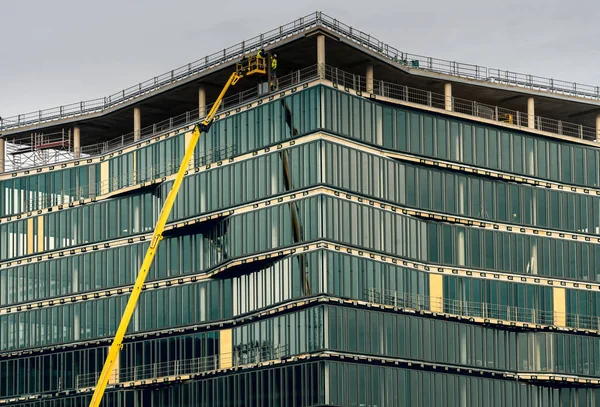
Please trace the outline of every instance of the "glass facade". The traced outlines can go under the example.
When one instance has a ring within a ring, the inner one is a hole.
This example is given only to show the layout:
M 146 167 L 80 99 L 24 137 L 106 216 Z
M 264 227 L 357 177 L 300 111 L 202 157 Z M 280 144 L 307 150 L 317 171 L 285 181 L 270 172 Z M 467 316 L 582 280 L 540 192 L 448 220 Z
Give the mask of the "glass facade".
M 600 271 L 600 207 L 598 149 L 389 103 L 383 103 L 319 84 L 223 117 L 201 139 L 169 220 L 174 228 L 165 233 L 128 332 L 103 405 L 126 406 L 201 405 L 230 406 L 600 406 Z M 152 229 L 171 187 L 185 141 L 185 131 L 73 168 L 43 168 L 36 174 L 0 180 L 0 401 L 27 395 L 27 406 L 77 406 L 86 404 L 146 250 Z M 478 173 L 432 164 L 424 159 L 448 161 L 481 169 Z M 486 177 L 485 170 L 500 171 L 516 179 Z M 140 186 L 161 177 L 161 182 Z

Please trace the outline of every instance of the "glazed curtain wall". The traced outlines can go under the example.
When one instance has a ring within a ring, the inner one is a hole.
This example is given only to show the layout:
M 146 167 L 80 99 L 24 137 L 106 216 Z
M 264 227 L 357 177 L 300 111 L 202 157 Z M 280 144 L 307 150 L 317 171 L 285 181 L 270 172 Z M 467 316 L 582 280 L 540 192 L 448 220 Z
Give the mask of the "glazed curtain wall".
M 559 216 L 547 206 L 539 205 L 536 210 L 525 204 L 529 196 L 526 190 L 534 188 L 462 177 L 461 181 L 456 174 L 418 167 L 382 158 L 327 142 L 320 141 L 294 147 L 288 150 L 293 190 L 314 185 L 321 181 L 321 162 L 322 153 L 326 163 L 323 178 L 331 185 L 401 204 L 452 213 L 459 213 L 460 202 L 464 203 L 466 215 L 474 215 L 468 211 L 479 202 L 491 202 L 490 213 L 494 213 L 493 206 L 508 208 L 507 202 L 501 198 L 502 192 L 514 190 L 512 197 L 520 197 L 507 212 L 547 213 L 553 220 L 567 217 Z M 42 221 L 44 248 L 65 247 L 69 245 L 96 242 L 150 231 L 161 203 L 168 192 L 171 183 L 159 187 L 159 198 L 150 191 L 48 214 L 33 219 L 34 240 L 38 239 L 38 223 Z M 280 153 L 275 153 L 187 177 L 171 218 L 179 219 L 252 201 L 285 191 Z M 561 257 L 558 263 L 538 256 L 535 268 L 548 263 L 554 274 L 594 280 L 590 274 L 596 267 L 596 260 L 584 259 L 588 252 L 597 250 L 597 245 L 549 239 L 544 244 Z M 15 253 L 24 254 L 27 250 L 28 219 L 0 224 L 0 246 L 2 259 Z M 588 212 L 598 204 L 583 205 L 588 200 L 597 201 L 596 197 L 587 197 L 566 192 L 556 192 L 563 195 L 563 202 L 575 202 L 567 212 L 569 220 L 593 218 Z M 492 232 L 474 231 L 475 246 L 470 247 L 474 254 L 473 265 L 482 264 L 483 253 L 494 248 L 487 237 Z M 565 269 L 579 258 L 582 266 L 577 277 Z M 7 286 L 0 283 L 0 303 L 2 303 Z M 581 206 L 587 208 L 585 212 L 575 210 L 579 197 Z M 16 286 L 18 290 L 35 290 L 29 285 Z M 436 188 L 440 179 L 447 184 L 445 189 Z M 539 189 L 538 197 L 554 191 Z M 232 188 L 221 188 L 223 179 Z M 594 217 L 599 217 L 600 209 L 592 211 Z M 466 181 L 464 188 L 455 188 L 462 181 Z M 424 191 L 414 193 L 415 184 Z M 8 289 L 8 296 L 20 294 Z M 459 191 L 467 191 L 465 195 L 457 197 Z M 485 200 L 479 200 L 479 193 L 483 193 Z M 25 272 L 35 278 L 36 272 Z M 530 237 L 518 237 L 521 241 Z M 490 196 L 499 198 L 490 200 Z
M 143 292 L 129 331 L 138 332 L 208 322 L 237 316 L 279 303 L 302 297 L 300 278 L 300 257 L 296 255 L 281 260 L 248 274 Z M 0 316 L 0 351 L 5 351 L 64 343 L 75 340 L 89 340 L 113 335 L 126 302 L 126 295 L 99 299 L 92 299 L 82 302 L 32 310 L 24 310 Z M 379 289 L 383 288 L 401 291 L 411 290 L 415 295 L 428 296 L 428 280 L 424 274 L 414 270 L 390 265 L 384 265 L 368 259 L 356 259 L 320 250 L 303 256 L 303 260 L 306 264 L 312 295 L 327 293 L 346 298 L 366 299 L 366 291 L 372 288 Z
M 239 373 L 157 388 L 153 391 L 141 390 L 127 390 L 107 393 L 105 397 L 109 405 L 117 407 L 150 407 L 203 405 L 237 407 L 303 407 L 331 405 L 336 406 L 373 406 L 400 407 L 409 405 L 419 407 L 461 407 L 465 406 L 484 407 L 516 407 L 521 406 L 544 407 L 569 407 L 596 406 L 600 395 L 598 389 L 582 388 L 550 388 L 508 381 L 380 366 L 333 361 L 319 361 Z M 40 402 L 22 403 L 27 407 L 74 407 L 88 404 L 91 395 L 59 398 Z
M 403 358 L 444 364 L 457 365 L 504 371 L 535 372 L 547 372 L 600 377 L 600 338 L 594 337 L 542 332 L 505 330 L 473 324 L 455 322 L 442 319 L 424 318 L 418 316 L 335 306 L 325 306 L 325 317 L 327 323 L 325 346 L 328 350 L 368 355 Z M 315 318 L 312 325 L 318 325 L 319 320 Z
M 599 185 L 599 151 L 595 148 L 557 141 L 516 131 L 509 131 L 471 122 L 399 107 L 387 106 L 334 89 L 320 86 L 295 93 L 287 97 L 216 121 L 209 134 L 201 138 L 195 154 L 201 163 L 211 159 L 205 157 L 221 158 L 265 147 L 296 135 L 303 135 L 321 128 L 346 136 L 399 151 L 403 151 L 563 182 L 594 187 Z M 0 217 L 25 211 L 24 200 L 48 196 L 50 202 L 58 201 L 55 197 L 65 191 L 82 187 L 84 197 L 96 193 L 96 187 L 88 187 L 94 182 L 99 182 L 100 163 L 74 170 L 58 170 L 50 174 L 42 174 L 1 181 L 0 190 L 4 191 L 5 198 L 0 200 Z M 109 174 L 117 176 L 117 181 L 111 180 L 110 190 L 118 189 L 125 180 L 133 178 L 134 167 L 138 181 L 174 171 L 174 162 L 178 162 L 183 150 L 183 133 L 126 155 L 109 159 Z M 286 105 L 291 113 L 291 123 L 286 122 Z
M 325 405 L 324 392 L 325 375 L 322 362 L 312 362 L 286 366 L 271 367 L 259 370 L 245 371 L 160 387 L 151 390 L 147 389 L 106 391 L 103 404 L 116 407 L 186 407 L 190 406 L 257 407 L 297 407 Z M 88 405 L 91 398 L 90 394 L 86 395 L 59 397 L 28 403 L 24 402 L 18 405 L 29 407 L 78 407 Z
M 600 245 L 556 239 L 538 236 L 524 236 L 508 232 L 484 230 L 408 217 L 397 213 L 385 212 L 377 208 L 330 197 L 323 197 L 325 230 L 328 238 L 340 242 L 399 256 L 442 264 L 510 272 L 518 274 L 537 274 L 543 276 L 597 281 L 600 276 L 597 272 L 600 259 Z
M 322 362 L 307 362 L 290 366 L 272 367 L 247 372 L 241 371 L 230 374 L 198 381 L 189 382 L 180 386 L 160 388 L 156 391 L 144 391 L 141 395 L 143 402 L 139 406 L 181 406 L 266 407 L 286 407 L 317 406 L 325 404 L 325 393 L 324 388 L 326 378 Z
M 531 237 L 496 231 L 482 231 L 471 228 L 426 221 L 402 215 L 332 197 L 318 196 L 298 201 L 292 208 L 298 211 L 303 233 L 303 241 L 312 241 L 323 238 L 384 253 L 453 266 L 463 262 L 458 253 L 464 253 L 464 266 L 483 267 L 487 270 L 502 270 L 517 273 L 530 273 L 536 269 L 539 275 L 562 276 L 561 272 L 568 271 L 567 277 L 581 277 L 582 265 L 585 260 L 589 264 L 599 258 L 600 246 L 587 243 L 565 241 L 543 237 Z M 287 204 L 269 207 L 245 214 L 233 216 L 219 223 L 208 235 L 211 242 L 206 251 L 211 254 L 202 258 L 215 265 L 224 260 L 295 244 L 291 218 L 292 205 Z M 59 336 L 65 340 L 78 339 L 65 327 L 60 333 L 54 332 L 39 336 L 31 335 L 36 340 L 48 336 L 54 338 Z M 92 328 L 97 330 L 98 335 L 105 334 L 104 326 L 90 322 Z M 9 323 L 8 329 L 21 330 L 21 324 Z M 66 286 L 69 287 L 69 275 L 61 269 L 60 278 L 66 277 Z M 557 250 L 558 246 L 568 248 L 573 251 Z M 56 308 L 51 311 L 58 314 L 51 320 L 57 320 L 59 313 Z M 8 283 L 3 291 L 8 299 Z M 69 314 L 64 314 L 65 320 L 70 323 Z M 16 315 L 1 317 L 15 319 Z M 35 310 L 45 314 L 49 310 Z M 536 258 L 540 259 L 540 267 L 536 263 Z M 82 304 L 70 304 L 70 308 Z M 569 263 L 562 259 L 566 255 Z M 47 269 L 51 276 L 53 269 Z M 118 299 L 110 298 L 109 303 Z
M 430 372 L 391 367 L 374 366 L 342 362 L 325 362 L 329 373 L 329 401 L 332 406 L 376 406 L 471 407 L 518 407 L 523 406 L 538 407 L 597 406 L 600 395 L 599 389 L 550 388 L 521 383 L 469 376 Z
M 11 268 L 0 273 L 1 299 L 0 305 L 5 306 L 110 288 L 132 284 L 143 259 L 148 244 L 140 243 L 123 247 L 58 258 L 44 262 Z M 427 295 L 427 276 L 421 272 L 353 257 L 330 254 L 329 260 L 337 273 L 342 273 L 345 268 L 352 273 L 348 279 L 339 279 L 330 274 L 327 285 L 334 294 L 363 299 L 365 291 L 370 288 L 384 288 Z M 160 246 L 154 263 L 149 272 L 148 281 L 201 272 L 209 268 L 212 253 L 216 253 L 216 249 L 211 249 L 214 245 L 200 234 L 165 238 Z M 291 293 L 294 297 L 300 294 L 299 278 L 294 278 L 297 259 L 276 272 L 280 273 L 290 267 L 290 275 L 284 278 L 282 274 L 274 274 L 270 271 L 263 276 L 243 275 L 239 277 L 241 285 L 234 285 L 234 290 L 240 290 L 251 282 L 258 284 L 257 289 L 276 280 L 285 283 L 285 292 Z M 244 313 L 262 307 L 264 302 L 273 293 L 267 290 L 263 292 L 250 293 L 242 298 L 240 293 L 239 301 L 234 304 L 236 314 Z M 322 263 L 314 254 L 306 254 L 310 269 L 320 268 Z M 317 274 L 310 274 L 312 288 L 325 286 Z M 282 300 L 278 296 L 274 302 Z M 372 273 L 376 274 L 367 278 Z
M 373 155 L 367 152 L 353 149 L 337 144 L 324 141 L 324 158 L 323 181 L 341 188 L 408 206 L 493 221 L 560 230 L 593 234 L 600 234 L 600 196 L 577 194 L 564 190 L 560 191 L 463 174 L 434 167 L 421 166 Z
M 443 299 L 449 301 L 453 300 L 477 303 L 483 303 L 493 306 L 497 305 L 501 307 L 499 313 L 501 318 L 509 321 L 508 311 L 502 307 L 505 307 L 540 310 L 549 313 L 553 311 L 553 288 L 546 286 L 539 286 L 528 284 L 520 284 L 513 282 L 504 282 L 473 278 L 468 278 L 453 276 L 444 276 L 443 285 Z M 585 315 L 600 315 L 596 313 L 580 312 Z M 519 320 L 525 322 L 522 318 L 528 315 L 524 313 Z M 575 291 L 566 289 L 569 294 Z
M 294 134 L 300 135 L 312 132 L 320 126 L 322 113 L 321 108 L 320 87 L 315 87 L 297 92 L 279 100 L 263 104 L 252 109 L 217 120 L 208 133 L 201 136 L 194 154 L 196 165 L 202 165 L 265 147 L 289 138 Z M 34 175 L 0 181 L 0 217 L 23 212 L 28 209 L 25 200 L 36 199 L 43 204 L 38 209 L 67 202 L 72 198 L 80 199 L 95 196 L 99 190 L 101 164 L 98 163 L 76 169 L 63 170 L 57 169 L 50 173 Z M 184 149 L 184 131 L 177 135 L 130 152 L 111 158 L 107 158 L 109 179 L 103 185 L 103 191 L 113 191 L 136 182 L 140 182 L 171 174 L 177 171 Z M 287 108 L 292 113 L 290 122 L 285 121 Z
M 537 274 L 546 276 L 598 281 L 596 262 L 600 260 L 600 245 L 583 242 L 574 242 L 540 236 L 524 236 L 508 232 L 482 230 L 456 225 L 445 224 L 413 218 L 337 198 L 323 196 L 305 199 L 297 202 L 296 209 L 302 222 L 304 241 L 326 238 L 352 245 L 395 255 L 436 263 L 477 268 L 511 272 L 519 274 Z M 257 210 L 251 213 L 231 217 L 217 225 L 213 233 L 223 237 L 223 258 L 233 258 L 293 244 L 290 206 L 282 205 Z
M 42 215 L 30 220 L 24 219 L 0 224 L 0 260 L 27 255 L 28 249 L 28 222 L 33 221 L 34 242 L 42 241 L 42 247 L 36 247 L 36 252 L 41 252 L 125 237 L 152 231 L 161 208 L 172 186 L 172 181 L 158 186 L 155 190 L 136 191 L 136 195 L 128 195 Z M 185 178 L 169 220 L 177 220 L 258 200 L 287 191 L 281 154 L 277 152 L 191 175 Z M 316 185 L 321 179 L 320 145 L 318 141 L 286 149 L 286 153 L 290 168 L 291 188 L 295 189 Z M 39 237 L 39 221 L 43 226 L 43 235 Z
M 243 325 L 233 329 L 233 350 L 240 363 L 253 363 L 257 349 L 268 360 L 269 349 L 281 349 L 286 356 L 326 350 L 365 355 L 380 356 L 503 371 L 579 375 L 600 377 L 600 338 L 560 333 L 504 330 L 470 324 L 403 314 L 329 305 L 321 305 Z M 0 397 L 56 390 L 60 381 L 63 390 L 74 388 L 77 375 L 92 373 L 101 370 L 106 348 L 95 348 L 55 352 L 44 355 L 22 357 L 0 361 Z M 120 369 L 128 369 L 157 363 L 180 362 L 219 354 L 219 331 L 213 331 L 126 343 L 120 357 Z M 152 370 L 140 369 L 136 379 L 152 379 Z
M 121 247 L 83 253 L 75 255 L 54 258 L 50 260 L 4 269 L 0 275 L 0 305 L 4 306 L 13 304 L 50 298 L 72 294 L 132 284 L 138 272 L 149 243 L 143 242 Z M 209 236 L 198 234 L 164 238 L 160 245 L 154 262 L 150 269 L 148 281 L 205 270 L 215 263 L 213 243 Z
M 97 299 L 78 303 L 12 313 L 0 317 L 0 351 L 44 346 L 114 336 L 128 297 L 124 295 Z M 141 297 L 128 331 L 134 332 L 167 328 L 224 319 L 232 316 L 232 280 L 217 281 L 213 281 L 144 292 Z
M 0 180 L 0 217 L 10 216 L 10 215 L 24 212 L 30 208 L 29 202 L 33 200 L 40 203 L 40 207 L 34 207 L 34 209 L 40 209 L 66 202 L 74 198 L 80 198 L 75 195 L 77 188 L 84 187 L 93 194 L 97 193 L 94 189 L 100 180 L 100 164 L 84 165 L 77 168 L 59 170 L 59 165 L 55 166 L 57 169 L 50 172 L 41 174 Z
M 518 332 L 444 320 L 337 306 L 320 306 L 310 309 L 271 318 L 255 323 L 245 325 L 234 329 L 234 343 L 239 350 L 249 346 L 289 346 L 290 354 L 298 354 L 322 349 L 368 355 L 404 358 L 445 364 L 471 366 L 494 370 L 532 372 L 549 372 L 573 375 L 600 376 L 600 338 L 584 336 L 543 332 Z
M 566 183 L 595 187 L 599 185 L 599 149 L 592 147 L 572 143 L 555 141 L 523 132 L 500 129 L 496 127 L 400 107 L 384 106 L 377 102 L 323 86 L 325 118 L 324 128 L 328 130 L 395 150 L 520 174 L 524 174 Z
M 525 236 L 507 232 L 485 230 L 418 219 L 337 198 L 323 196 L 305 199 L 299 203 L 299 217 L 303 223 L 305 241 L 325 237 L 332 240 L 393 255 L 434 263 L 516 273 L 595 281 L 599 279 L 600 245 L 583 242 L 575 242 L 539 236 Z M 290 228 L 288 207 L 260 209 L 248 215 L 234 216 L 215 227 L 224 233 L 225 251 L 228 257 L 236 257 L 271 248 L 275 248 L 291 243 L 291 232 L 286 236 L 281 234 L 281 228 Z M 320 199 L 322 204 L 316 202 Z
M 13 397 L 17 395 L 41 393 L 75 388 L 78 375 L 85 375 L 101 371 L 106 357 L 107 347 L 95 347 L 87 349 L 49 352 L 41 355 L 30 355 L 13 359 L 0 361 L 0 398 Z M 219 333 L 214 331 L 159 339 L 147 339 L 143 341 L 125 343 L 120 355 L 120 369 L 135 365 L 140 366 L 175 360 L 185 360 L 218 354 L 219 348 Z
M 469 366 L 493 370 L 531 372 L 549 372 L 573 375 L 600 376 L 600 338 L 596 337 L 543 332 L 505 330 L 478 325 L 416 316 L 338 306 L 319 306 L 233 328 L 234 349 L 241 350 L 247 347 L 288 346 L 290 354 L 302 354 L 322 349 L 368 355 L 403 358 L 445 364 Z
M 325 141 L 317 141 L 286 149 L 293 189 L 314 185 L 322 181 L 333 186 L 407 206 L 495 221 L 549 228 L 560 230 L 597 234 L 600 229 L 600 198 L 591 196 L 484 179 L 426 167 L 422 167 L 377 156 Z M 148 191 L 47 214 L 33 219 L 34 242 L 40 241 L 38 222 L 43 224 L 42 247 L 35 247 L 37 252 L 123 237 L 152 230 L 155 220 L 172 184 L 168 182 L 157 187 L 157 192 Z M 179 219 L 254 201 L 286 191 L 281 153 L 274 153 L 186 177 L 170 219 Z M 27 219 L 0 224 L 0 240 L 8 242 L 0 247 L 0 260 L 27 254 Z
M 302 297 L 300 278 L 300 256 L 296 255 L 275 262 L 271 265 L 247 274 L 216 280 L 143 292 L 130 331 L 145 331 L 212 321 L 241 315 L 286 301 Z M 73 340 L 89 340 L 112 335 L 125 303 L 126 296 L 119 296 L 106 299 L 90 299 L 83 302 L 33 310 L 24 310 L 0 317 L 0 347 L 2 351 L 63 343 Z M 324 293 L 339 297 L 370 301 L 369 290 L 383 290 L 422 297 L 423 306 L 428 309 L 429 283 L 428 274 L 409 268 L 383 263 L 338 252 L 320 250 L 303 255 L 312 295 Z M 484 302 L 491 305 L 507 305 L 513 307 L 528 307 L 544 311 L 553 311 L 547 289 L 514 283 L 507 287 L 504 283 L 454 277 L 445 285 L 445 298 Z M 178 269 L 180 256 L 175 252 L 168 260 L 176 260 L 169 270 L 171 276 L 188 271 Z M 476 290 L 475 284 L 487 289 Z M 455 287 L 459 287 L 464 293 L 460 295 Z M 170 263 L 164 260 L 163 265 Z
M 583 316 L 588 315 L 595 316 L 599 327 L 600 327 L 600 292 L 595 292 L 566 290 L 566 313 L 574 314 L 572 318 L 576 318 L 578 313 Z

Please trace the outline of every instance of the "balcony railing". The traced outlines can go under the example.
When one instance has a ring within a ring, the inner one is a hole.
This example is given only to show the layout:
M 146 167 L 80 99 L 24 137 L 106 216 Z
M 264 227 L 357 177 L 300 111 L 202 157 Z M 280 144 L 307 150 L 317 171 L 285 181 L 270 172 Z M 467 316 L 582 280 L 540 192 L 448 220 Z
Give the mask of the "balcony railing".
M 237 349 L 230 353 L 216 354 L 198 358 L 168 361 L 124 368 L 115 370 L 110 374 L 108 382 L 109 386 L 119 383 L 126 383 L 140 381 L 162 381 L 166 378 L 176 379 L 178 377 L 218 371 L 222 369 L 244 367 L 249 367 L 264 362 L 277 361 L 290 356 L 289 345 L 279 345 L 277 346 L 261 346 L 242 351 Z M 100 372 L 77 375 L 75 381 L 75 389 L 87 389 L 95 386 L 98 380 Z
M 597 130 L 591 127 L 538 116 L 533 117 L 534 123 L 529 127 L 529 117 L 527 113 L 492 105 L 488 105 L 475 101 L 452 97 L 449 102 L 450 110 L 455 112 L 508 124 L 524 129 L 535 129 L 560 135 L 595 141 L 597 136 Z M 446 95 L 425 90 L 413 88 L 403 85 L 377 80 L 373 80 L 372 89 L 368 90 L 366 77 L 345 72 L 333 67 L 327 66 L 325 78 L 342 87 L 378 95 L 403 101 L 440 109 L 446 109 Z
M 40 193 L 39 196 L 25 201 L 25 206 L 24 211 L 28 212 L 60 205 L 64 205 L 82 200 L 93 198 L 126 188 L 155 180 L 163 177 L 167 177 L 177 172 L 181 163 L 181 159 L 176 159 L 158 163 L 141 169 L 116 175 L 105 180 L 92 184 L 63 190 L 57 194 Z M 217 149 L 210 149 L 205 151 L 202 155 L 194 156 L 188 165 L 188 169 L 190 169 L 206 165 L 233 157 L 237 155 L 237 146 L 233 144 Z
M 475 317 L 487 319 L 543 325 L 555 325 L 587 330 L 600 330 L 600 316 L 589 316 L 585 315 L 542 310 L 531 308 L 449 299 L 376 288 L 371 288 L 364 291 L 364 299 L 369 302 L 377 304 L 389 305 L 400 308 L 405 308 L 417 310 L 440 310 L 445 313 L 463 317 Z

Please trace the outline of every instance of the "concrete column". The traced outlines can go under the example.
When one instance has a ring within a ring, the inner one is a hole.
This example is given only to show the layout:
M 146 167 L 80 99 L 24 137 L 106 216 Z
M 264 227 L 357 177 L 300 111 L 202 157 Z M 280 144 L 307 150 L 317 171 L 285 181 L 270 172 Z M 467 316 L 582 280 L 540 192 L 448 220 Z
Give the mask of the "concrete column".
M 535 102 L 533 97 L 529 97 L 531 98 L 528 98 L 527 106 L 528 118 L 528 127 L 532 129 L 535 129 Z
M 5 141 L 3 138 L 0 138 L 0 173 L 6 172 L 5 171 L 6 149 Z
M 73 130 L 73 152 L 74 158 L 80 158 L 81 153 L 80 132 L 80 128 L 76 125 Z
M 139 107 L 135 107 L 137 108 L 134 108 L 134 141 L 136 141 L 140 139 L 141 133 L 141 111 Z
M 199 109 L 199 118 L 203 118 L 206 114 L 206 92 L 204 87 L 200 86 L 198 91 Z
M 366 72 L 366 91 L 369 93 L 374 93 L 373 90 L 374 79 L 373 74 L 373 66 L 371 65 L 367 65 Z
M 445 100 L 445 110 L 448 111 L 453 111 L 452 90 L 452 84 L 450 83 L 446 83 L 444 88 Z
M 596 117 L 596 142 L 600 142 L 600 112 Z
M 325 70 L 326 59 L 325 50 L 325 36 L 323 35 L 318 35 L 317 38 L 317 61 L 319 73 L 321 78 L 324 78 Z

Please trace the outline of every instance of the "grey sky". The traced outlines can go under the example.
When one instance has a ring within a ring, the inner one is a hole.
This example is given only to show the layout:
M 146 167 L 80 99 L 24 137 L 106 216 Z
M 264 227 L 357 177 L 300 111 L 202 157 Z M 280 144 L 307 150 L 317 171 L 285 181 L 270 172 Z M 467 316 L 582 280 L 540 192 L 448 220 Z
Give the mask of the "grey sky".
M 600 52 L 597 44 L 600 3 L 596 0 L 503 0 L 499 1 L 473 0 L 434 0 L 408 1 L 401 0 L 291 1 L 260 0 L 253 2 L 222 0 L 211 2 L 204 0 L 104 0 L 100 1 L 70 0 L 4 0 L 1 9 L 0 37 L 2 42 L 0 54 L 0 115 L 4 117 L 108 95 L 307 14 L 319 10 L 347 24 L 369 33 L 401 50 L 412 53 L 600 86 Z

